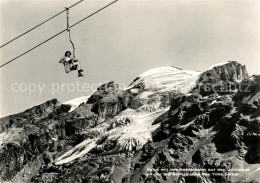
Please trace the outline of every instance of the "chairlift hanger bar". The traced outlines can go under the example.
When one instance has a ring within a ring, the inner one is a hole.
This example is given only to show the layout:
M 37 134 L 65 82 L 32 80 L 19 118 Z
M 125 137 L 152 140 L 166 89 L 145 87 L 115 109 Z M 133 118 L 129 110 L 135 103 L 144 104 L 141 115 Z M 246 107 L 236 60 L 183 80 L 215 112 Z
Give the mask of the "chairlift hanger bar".
M 66 31 L 68 30 L 66 29 L 65 29 L 61 31 L 55 35 L 44 41 L 32 48 L 23 53 L 16 57 L 1 65 L 0 68 L 1 68 L 6 65 L 14 61 L 24 55 L 28 53 L 38 47 L 49 41 L 54 38 Z M 119 0 L 116 0 L 112 2 L 103 7 L 91 14 L 81 20 L 77 22 L 68 28 L 71 28 L 75 26 L 85 20 L 89 18 L 106 8 L 118 1 Z
M 71 44 L 72 44 L 73 52 L 73 58 L 75 58 L 75 48 L 74 44 L 71 39 L 71 36 L 69 24 L 69 8 L 65 7 L 67 19 L 67 30 L 69 39 Z

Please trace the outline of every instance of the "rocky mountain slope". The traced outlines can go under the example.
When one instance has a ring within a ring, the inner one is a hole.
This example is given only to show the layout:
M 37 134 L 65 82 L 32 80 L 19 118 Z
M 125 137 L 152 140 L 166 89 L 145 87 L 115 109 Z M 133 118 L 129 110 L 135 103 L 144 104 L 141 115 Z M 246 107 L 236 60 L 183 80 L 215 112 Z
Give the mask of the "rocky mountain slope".
M 20 113 L 0 119 L 0 181 L 5 182 L 111 182 L 117 183 L 158 182 L 174 182 L 178 183 L 193 182 L 258 182 L 260 178 L 260 76 L 249 76 L 245 67 L 234 61 L 230 61 L 213 66 L 201 73 L 172 67 L 163 67 L 150 70 L 140 75 L 126 89 L 121 89 L 113 81 L 100 86 L 90 97 L 82 97 L 62 104 L 58 100 L 54 99 Z

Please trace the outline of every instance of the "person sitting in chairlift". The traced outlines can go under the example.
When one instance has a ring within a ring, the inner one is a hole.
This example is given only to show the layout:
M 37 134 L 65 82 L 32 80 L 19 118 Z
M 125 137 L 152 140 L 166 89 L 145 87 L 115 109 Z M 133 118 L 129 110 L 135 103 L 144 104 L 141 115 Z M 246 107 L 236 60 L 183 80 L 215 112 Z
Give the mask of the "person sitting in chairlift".
M 82 74 L 83 70 L 81 68 L 80 64 L 78 60 L 79 59 L 77 59 L 73 57 L 71 57 L 71 53 L 70 51 L 66 51 L 65 54 L 65 55 L 59 62 L 59 63 L 63 63 L 65 67 L 65 72 L 67 73 L 71 71 L 72 70 L 78 70 L 78 77 L 81 77 L 85 75 Z

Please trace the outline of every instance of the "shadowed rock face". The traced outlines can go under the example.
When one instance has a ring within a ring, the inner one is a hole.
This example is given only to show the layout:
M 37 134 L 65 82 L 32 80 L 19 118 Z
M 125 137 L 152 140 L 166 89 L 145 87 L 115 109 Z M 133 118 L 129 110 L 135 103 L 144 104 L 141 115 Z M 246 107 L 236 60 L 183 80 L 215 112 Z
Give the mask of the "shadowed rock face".
M 53 160 L 72 147 L 79 143 L 85 138 L 94 134 L 81 134 L 80 132 L 87 128 L 92 127 L 110 117 L 112 117 L 126 108 L 127 102 L 127 93 L 119 89 L 117 84 L 110 82 L 99 87 L 95 93 L 91 96 L 89 101 L 81 105 L 75 110 L 69 113 L 70 109 L 70 105 L 62 105 L 57 99 L 53 99 L 18 114 L 13 115 L 0 119 L 1 130 L 0 163 L 0 177 L 2 181 L 13 180 L 22 180 L 16 175 L 25 176 L 25 173 L 29 175 L 22 179 L 26 182 L 38 173 L 39 169 L 50 165 Z M 22 173 L 23 169 L 29 172 Z M 36 164 L 40 166 L 35 166 Z
M 141 75 L 126 89 L 122 90 L 113 81 L 98 87 L 96 92 L 74 110 L 70 111 L 71 106 L 62 104 L 55 99 L 51 100 L 20 113 L 0 119 L 0 182 L 6 181 L 21 182 L 103 182 L 127 183 L 146 182 L 210 182 L 249 182 L 259 180 L 260 152 L 260 76 L 248 77 L 245 67 L 234 61 L 212 67 L 201 74 L 170 67 L 159 68 L 147 72 Z M 209 176 L 172 176 L 170 170 L 179 168 L 198 169 L 205 169 Z M 205 84 L 214 84 L 219 87 L 227 83 L 233 86 L 241 86 L 230 92 L 210 91 L 202 89 Z M 238 176 L 215 175 L 208 169 L 220 169 L 214 173 L 229 172 L 230 168 L 237 169 L 242 168 L 251 170 L 247 172 L 240 172 Z M 181 89 L 184 83 L 188 83 L 192 86 L 190 91 Z
M 119 85 L 114 83 L 115 82 L 110 82 L 105 84 L 104 84 L 97 88 L 97 91 L 88 99 L 87 103 L 89 104 L 93 104 L 93 106 L 92 111 L 100 116 L 105 117 L 103 118 L 110 117 L 111 117 L 117 114 L 121 111 L 125 109 L 126 109 L 128 102 L 129 98 L 129 94 L 125 91 L 119 89 Z
M 68 112 L 71 107 L 67 105 L 63 105 L 56 99 L 52 99 L 40 105 L 36 106 L 21 113 L 14 115 L 9 116 L 1 119 L 0 122 L 2 129 L 0 145 L 1 148 L 0 153 L 0 176 L 2 180 L 9 180 L 15 178 L 16 174 L 20 172 L 25 166 L 35 167 L 31 162 L 36 162 L 36 159 L 38 159 L 44 151 L 48 150 L 52 146 L 51 133 L 50 131 L 53 131 L 54 135 L 57 136 L 63 131 L 64 131 L 64 127 L 58 127 L 58 122 L 55 120 Z M 32 171 L 33 173 L 29 177 L 37 173 L 40 167 L 37 165 L 38 169 Z M 40 164 L 44 164 L 44 161 L 39 160 Z
M 36 120 L 39 118 L 41 118 L 48 117 L 56 108 L 57 110 L 55 116 L 57 116 L 59 112 L 57 108 L 57 107 L 61 105 L 59 101 L 56 99 L 52 99 L 42 104 L 29 109 L 21 113 L 20 113 L 13 115 L 8 116 L 0 119 L 0 132 L 2 132 L 13 126 L 23 126 L 27 123 L 31 124 L 31 121 Z M 67 106 L 62 106 L 62 108 L 65 108 Z

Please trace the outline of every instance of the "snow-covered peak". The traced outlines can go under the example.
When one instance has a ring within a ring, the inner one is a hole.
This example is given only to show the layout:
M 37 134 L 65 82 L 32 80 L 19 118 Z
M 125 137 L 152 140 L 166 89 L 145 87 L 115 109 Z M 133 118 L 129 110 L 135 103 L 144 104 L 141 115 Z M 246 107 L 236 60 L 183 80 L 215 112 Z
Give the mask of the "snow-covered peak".
M 195 80 L 199 77 L 200 72 L 192 71 L 188 70 L 184 70 L 168 66 L 170 67 L 161 67 L 149 70 L 140 75 L 139 76 L 135 81 L 131 83 L 129 87 L 126 89 L 129 89 L 133 87 L 138 84 L 143 83 L 147 91 L 163 91 L 180 90 L 180 92 L 184 92 L 184 93 L 188 92 L 191 87 L 195 84 Z
M 138 76 L 141 78 L 148 77 L 154 75 L 160 74 L 163 73 L 165 74 L 175 72 L 181 70 L 174 67 L 169 67 L 169 66 L 167 67 L 160 67 L 152 69 L 149 70 L 145 72 Z
M 175 73 L 186 73 L 192 76 L 196 76 L 200 73 L 199 72 L 186 70 L 184 70 L 174 67 L 168 66 L 166 67 L 160 67 L 149 70 L 145 72 L 140 75 L 139 74 L 139 78 L 151 77 L 159 75 L 169 75 Z

